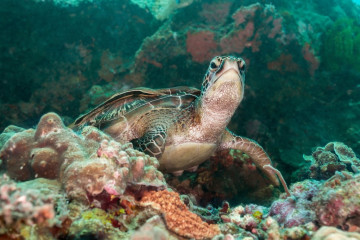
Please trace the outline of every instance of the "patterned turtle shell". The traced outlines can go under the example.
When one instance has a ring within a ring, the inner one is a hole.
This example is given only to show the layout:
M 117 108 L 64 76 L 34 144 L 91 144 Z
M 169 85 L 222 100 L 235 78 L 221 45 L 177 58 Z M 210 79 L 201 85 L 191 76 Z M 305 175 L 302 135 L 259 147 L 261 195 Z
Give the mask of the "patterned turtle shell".
M 125 120 L 130 123 L 133 118 L 146 113 L 154 109 L 176 109 L 181 110 L 190 106 L 200 95 L 201 91 L 198 89 L 190 87 L 181 86 L 181 87 L 158 89 L 142 88 L 136 88 L 123 92 L 115 94 L 107 100 L 89 112 L 76 119 L 72 127 L 75 126 L 81 128 L 87 125 L 94 126 L 101 129 L 105 129 L 110 126 L 120 121 Z

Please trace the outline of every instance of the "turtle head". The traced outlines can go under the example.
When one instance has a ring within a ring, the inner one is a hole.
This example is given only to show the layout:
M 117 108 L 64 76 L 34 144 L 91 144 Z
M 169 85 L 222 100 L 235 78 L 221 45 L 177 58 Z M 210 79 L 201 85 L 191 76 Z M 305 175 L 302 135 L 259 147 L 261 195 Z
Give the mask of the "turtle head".
M 198 101 L 201 101 L 201 106 L 202 110 L 208 110 L 208 111 L 226 115 L 231 118 L 234 112 L 243 98 L 245 78 L 245 61 L 241 58 L 229 56 L 217 56 L 212 59 L 209 65 L 208 71 L 206 72 L 202 86 L 201 96 Z

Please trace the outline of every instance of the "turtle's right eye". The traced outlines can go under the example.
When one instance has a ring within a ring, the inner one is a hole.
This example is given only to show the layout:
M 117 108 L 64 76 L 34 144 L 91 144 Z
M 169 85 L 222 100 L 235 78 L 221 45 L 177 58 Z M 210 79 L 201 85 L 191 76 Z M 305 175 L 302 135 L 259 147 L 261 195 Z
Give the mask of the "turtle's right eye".
M 211 62 L 210 67 L 212 68 L 216 68 L 217 66 L 215 62 Z
M 244 72 L 246 68 L 246 64 L 244 60 L 242 59 L 241 58 L 238 62 L 238 66 L 240 71 L 243 72 Z
M 209 68 L 211 71 L 216 71 L 219 67 L 221 63 L 221 59 L 219 58 L 214 58 L 211 62 Z

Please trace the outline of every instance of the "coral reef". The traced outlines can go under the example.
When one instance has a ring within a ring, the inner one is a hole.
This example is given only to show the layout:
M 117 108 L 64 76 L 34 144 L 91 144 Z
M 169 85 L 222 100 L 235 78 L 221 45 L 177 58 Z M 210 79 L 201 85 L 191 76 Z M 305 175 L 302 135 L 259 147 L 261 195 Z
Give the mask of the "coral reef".
M 360 235 L 359 233 L 351 232 L 345 232 L 338 229 L 334 227 L 321 227 L 314 235 L 312 239 L 315 240 L 358 240 L 360 239 Z
M 309 223 L 294 227 L 289 228 L 285 228 L 280 224 L 272 217 L 268 215 L 268 209 L 265 207 L 253 205 L 244 206 L 238 206 L 230 210 L 230 214 L 221 216 L 225 223 L 221 224 L 220 227 L 223 233 L 227 233 L 237 238 L 244 239 L 270 239 L 274 240 L 283 239 L 308 239 L 312 234 L 312 232 L 317 229 L 313 223 Z
M 332 234 L 335 236 L 357 236 L 357 234 L 349 234 L 332 228 L 322 229 L 318 234 L 316 231 L 318 226 L 336 226 L 348 231 L 355 232 L 359 232 L 359 224 L 357 220 L 359 217 L 359 206 L 357 200 L 359 179 L 360 175 L 356 175 L 349 179 L 345 180 L 338 175 L 336 177 L 327 181 L 322 183 L 314 180 L 308 180 L 294 184 L 290 187 L 291 196 L 281 199 L 275 201 L 269 208 L 261 206 L 253 205 L 239 206 L 229 209 L 229 213 L 222 215 L 221 218 L 225 223 L 220 226 L 223 232 L 240 235 L 241 237 L 250 236 L 254 239 L 307 239 L 315 233 L 316 238 L 321 239 Z
M 359 190 L 360 184 L 360 176 L 359 174 L 347 179 L 343 179 L 339 176 L 334 177 L 327 182 L 320 188 L 318 194 L 314 198 L 314 209 L 318 220 L 321 225 L 329 226 L 340 227 L 344 230 L 355 231 L 360 231 L 360 224 L 358 220 L 360 216 Z
M 0 233 L 12 238 L 21 236 L 53 239 L 64 236 L 73 238 L 77 237 L 143 239 L 210 239 L 234 239 L 238 238 L 261 239 L 306 239 L 313 236 L 319 239 L 341 236 L 358 236 L 327 228 L 317 231 L 320 226 L 335 226 L 345 231 L 360 231 L 359 218 L 360 208 L 358 200 L 360 185 L 360 176 L 357 171 L 359 162 L 353 150 L 341 142 L 331 142 L 322 148 L 317 148 L 311 157 L 314 165 L 321 169 L 336 161 L 345 164 L 345 170 L 335 172 L 327 181 L 307 180 L 292 184 L 288 193 L 284 193 L 268 207 L 254 204 L 240 205 L 233 207 L 226 201 L 219 208 L 209 205 L 205 208 L 197 205 L 199 198 L 205 198 L 206 194 L 202 188 L 192 188 L 189 196 L 179 196 L 179 193 L 168 190 L 163 175 L 157 170 L 158 160 L 133 149 L 130 143 L 117 142 L 109 136 L 93 127 L 84 127 L 79 134 L 64 126 L 60 117 L 54 113 L 48 113 L 41 118 L 36 128 L 27 130 L 10 125 L 0 137 L 3 144 L 0 155 L 7 172 L 16 182 L 5 175 L 0 180 Z M 213 170 L 202 167 L 196 180 L 205 185 L 211 177 L 204 173 L 217 169 L 221 165 L 230 168 L 247 166 L 246 171 L 253 169 L 248 157 L 237 151 L 230 152 L 213 158 Z
M 17 183 L 10 179 L 6 174 L 0 177 L 0 234 L 13 233 L 20 232 L 25 226 L 37 225 L 43 227 L 50 227 L 56 225 L 60 225 L 67 217 L 67 210 L 65 198 L 60 192 L 60 188 L 56 181 L 52 181 L 43 179 L 38 179 L 24 183 Z
M 300 42 L 299 32 L 290 32 L 284 31 L 284 24 L 282 14 L 273 6 L 258 3 L 240 7 L 232 12 L 226 3 L 200 3 L 198 8 L 203 10 L 198 13 L 190 12 L 191 16 L 186 15 L 185 9 L 173 17 L 171 21 L 166 22 L 151 37 L 146 38 L 137 52 L 133 64 L 130 68 L 131 72 L 142 75 L 146 84 L 152 87 L 163 87 L 174 83 L 167 78 L 163 79 L 164 72 L 176 80 L 177 85 L 188 83 L 188 79 L 196 79 L 197 75 L 188 76 L 188 72 L 184 73 L 183 68 L 179 66 L 179 61 L 189 62 L 188 55 L 192 57 L 192 68 L 196 72 L 200 64 L 205 65 L 211 56 L 227 54 L 240 54 L 246 61 L 248 65 L 254 64 L 255 69 L 268 69 L 282 73 L 297 72 L 304 75 L 313 74 L 318 67 L 318 60 L 311 44 Z M 209 11 L 216 8 L 216 4 L 220 7 L 215 12 L 219 12 L 220 16 L 224 16 L 221 20 L 214 16 L 214 12 L 210 15 Z M 266 63 L 259 61 L 257 54 L 267 55 Z M 285 47 L 286 51 L 274 51 L 272 50 Z M 230 22 L 224 20 L 226 16 L 231 18 Z M 206 27 L 210 22 L 212 27 Z M 295 45 L 297 50 L 292 50 Z M 266 65 L 271 62 L 270 67 Z M 150 79 L 157 79 L 155 82 Z
M 320 180 L 321 179 L 328 179 L 333 176 L 336 172 L 340 172 L 346 170 L 351 172 L 358 173 L 360 165 L 360 160 L 356 156 L 354 152 L 351 148 L 340 142 L 330 142 L 324 147 L 317 147 L 315 151 L 309 156 L 303 155 L 304 160 L 311 162 L 310 171 L 309 177 Z
M 333 226 L 340 227 L 344 230 L 358 231 L 360 226 L 356 219 L 360 216 L 358 198 L 359 190 L 360 175 L 352 175 L 349 173 L 344 176 L 339 174 L 332 177 L 325 182 L 320 182 L 313 180 L 307 180 L 293 184 L 291 187 L 291 196 L 284 199 L 280 199 L 274 202 L 270 207 L 269 214 L 281 224 L 287 227 L 299 226 L 311 222 L 317 222 L 322 226 Z
M 215 40 L 214 39 L 215 35 L 213 32 L 209 31 L 197 31 L 195 32 L 189 32 L 188 31 L 186 40 L 187 52 L 191 53 L 193 60 L 193 61 L 200 62 L 204 62 L 211 58 L 211 56 L 216 56 L 217 49 L 217 45 Z
M 329 4 L 305 0 L 302 4 L 277 0 L 269 4 L 252 1 L 239 2 L 232 0 L 223 2 L 193 1 L 169 1 L 157 0 L 116 2 L 112 1 L 77 1 L 73 0 L 19 1 L 3 0 L 0 6 L 7 10 L 1 24 L 7 37 L 0 43 L 5 52 L 1 57 L 3 64 L 3 84 L 0 108 L 0 123 L 1 131 L 6 125 L 13 124 L 27 128 L 36 124 L 39 117 L 49 111 L 55 111 L 64 116 L 64 123 L 70 123 L 73 118 L 111 94 L 134 86 L 165 87 L 179 85 L 198 86 L 207 63 L 213 54 L 240 54 L 247 62 L 249 80 L 247 86 L 246 108 L 239 111 L 230 127 L 245 134 L 244 123 L 259 121 L 266 130 L 256 133 L 260 142 L 280 165 L 280 170 L 285 164 L 297 169 L 300 163 L 297 157 L 310 147 L 334 139 L 340 139 L 357 150 L 359 146 L 355 132 L 348 134 L 351 125 L 357 126 L 360 120 L 352 118 L 358 110 L 356 104 L 359 95 L 357 67 L 356 61 L 359 30 L 357 18 L 359 10 L 346 0 L 333 1 Z M 162 11 L 167 20 L 159 21 L 153 16 Z M 328 133 L 323 127 L 325 123 L 333 128 Z M 308 117 L 307 112 L 313 112 L 317 117 Z M 23 17 L 25 24 L 18 20 L 19 13 Z M 355 75 L 346 75 L 342 72 L 355 72 Z M 58 6 L 60 2 L 73 4 Z M 333 109 L 344 109 L 334 114 Z M 307 138 L 309 131 L 315 137 Z M 308 123 L 298 125 L 298 121 Z
M 315 214 L 313 210 L 313 197 L 317 195 L 319 190 L 320 184 L 319 182 L 311 180 L 304 180 L 306 181 L 296 183 L 292 185 L 290 191 L 292 195 L 284 199 L 280 199 L 272 203 L 269 212 L 270 216 L 271 216 L 286 227 L 292 227 L 301 225 L 315 220 Z
M 170 235 L 166 228 L 165 223 L 164 225 L 162 218 L 157 215 L 149 219 L 134 233 L 132 235 L 130 239 L 133 240 L 142 240 L 149 239 L 147 240 L 159 239 L 163 240 L 167 239 L 172 240 L 176 240 L 177 238 L 173 236 Z
M 293 1 L 275 0 L 268 4 L 263 1 L 148 0 L 110 1 L 76 0 L 36 0 L 24 1 L 2 0 L 0 4 L 3 17 L 0 22 L 4 37 L 0 40 L 1 56 L 0 130 L 6 129 L 0 136 L 0 174 L 6 173 L 0 179 L 0 239 L 170 239 L 207 238 L 232 240 L 236 239 L 309 240 L 360 239 L 359 173 L 360 161 L 356 154 L 360 149 L 360 85 L 360 7 L 349 0 Z M 202 165 L 193 173 L 186 173 L 182 177 L 166 176 L 167 184 L 157 168 L 157 160 L 133 149 L 131 145 L 112 138 L 95 128 L 87 127 L 80 132 L 74 132 L 65 126 L 77 116 L 117 92 L 140 86 L 146 87 L 199 86 L 208 62 L 213 56 L 222 54 L 242 55 L 247 64 L 246 103 L 241 107 L 228 128 L 257 140 L 267 151 L 288 182 L 291 176 L 290 196 L 280 193 L 279 189 L 269 186 L 247 156 L 235 151 L 221 153 Z M 308 149 L 330 141 L 336 140 L 314 150 L 310 156 L 303 155 Z M 28 128 L 36 125 L 40 116 L 49 111 L 56 111 L 62 118 L 52 113 L 45 115 L 34 129 Z
M 240 205 L 232 209 L 229 215 L 224 215 L 221 217 L 224 222 L 230 222 L 234 223 L 241 228 L 250 232 L 251 232 L 255 233 L 257 228 L 263 218 L 263 215 L 268 211 L 265 207 L 253 205 L 247 205 L 244 207 Z
M 204 239 L 208 239 L 220 234 L 220 228 L 216 225 L 208 224 L 202 221 L 200 217 L 193 213 L 188 210 L 185 204 L 181 201 L 178 193 L 174 192 L 170 192 L 166 190 L 155 192 L 148 192 L 141 200 L 141 205 L 146 206 L 150 206 L 155 209 L 159 211 L 164 215 L 165 221 L 168 228 L 169 229 L 179 235 L 187 238 Z
M 69 231 L 68 235 L 74 238 L 86 238 L 87 236 L 91 236 L 96 239 L 101 239 L 105 237 L 108 239 L 126 239 L 130 236 L 126 232 L 120 231 L 122 230 L 114 226 L 113 222 L 115 217 L 105 211 L 98 208 L 93 208 L 93 209 L 82 212 L 81 215 L 75 218 L 68 230 Z
M 89 127 L 83 129 L 81 135 L 78 135 L 70 129 L 64 126 L 63 122 L 57 114 L 53 113 L 48 113 L 42 117 L 36 129 L 32 129 L 21 131 L 15 134 L 5 143 L 0 152 L 0 157 L 4 162 L 6 166 L 6 170 L 10 177 L 22 181 L 40 177 L 52 179 L 59 179 L 70 198 L 82 201 L 89 201 L 88 195 L 93 196 L 100 195 L 104 190 L 111 195 L 122 195 L 128 186 L 136 187 L 145 186 L 149 186 L 160 188 L 165 186 L 163 175 L 157 170 L 158 164 L 157 160 L 133 149 L 130 144 L 120 144 L 95 128 Z
M 6 49 L 6 54 L 1 56 L 1 61 L 6 63 L 3 67 L 3 86 L 6 91 L 2 91 L 0 97 L 0 115 L 1 132 L 9 123 L 28 127 L 35 125 L 39 117 L 49 111 L 59 112 L 63 116 L 73 116 L 81 114 L 79 101 L 93 85 L 102 85 L 108 81 L 119 81 L 124 73 L 144 38 L 154 33 L 159 26 L 158 22 L 150 13 L 129 1 L 116 2 L 85 0 L 39 0 L 14 2 L 10 0 L 5 0 L 0 3 L 2 9 L 6 9 L 7 15 L 0 23 L 7 38 L 0 42 L 1 47 Z M 20 13 L 24 22 L 20 23 L 17 19 Z M 126 84 L 135 85 L 129 80 Z M 18 60 L 22 58 L 22 65 Z M 124 81 L 118 85 L 125 85 Z M 14 27 L 8 28 L 12 23 Z M 117 12 L 121 8 L 121 13 Z M 89 25 L 84 28 L 84 24 Z M 31 37 L 27 34 L 31 32 Z
M 339 18 L 333 25 L 329 26 L 323 37 L 322 54 L 324 58 L 323 63 L 324 67 L 330 71 L 336 71 L 341 70 L 343 64 L 347 65 L 351 70 L 351 68 L 355 69 L 359 72 L 360 56 L 359 58 L 360 48 L 359 46 L 360 42 L 360 28 L 359 24 L 350 18 Z M 342 62 L 340 65 L 338 61 L 333 61 L 328 58 L 341 58 Z
M 177 9 L 181 8 L 186 7 L 192 4 L 193 0 L 174 1 L 162 0 L 132 0 L 130 1 L 138 5 L 142 8 L 147 9 L 153 14 L 156 19 L 160 20 L 164 20 L 170 17 L 171 14 Z

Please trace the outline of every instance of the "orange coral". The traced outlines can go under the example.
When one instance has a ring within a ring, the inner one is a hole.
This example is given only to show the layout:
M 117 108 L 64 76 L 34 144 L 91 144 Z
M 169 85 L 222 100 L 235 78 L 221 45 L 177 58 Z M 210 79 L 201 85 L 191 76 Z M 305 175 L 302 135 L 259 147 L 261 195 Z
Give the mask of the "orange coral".
M 174 192 L 170 192 L 166 190 L 161 191 L 152 191 L 145 194 L 140 203 L 144 206 L 150 206 L 155 209 L 161 212 L 164 216 L 168 229 L 172 231 L 181 236 L 190 238 L 201 239 L 206 239 L 211 238 L 221 233 L 220 232 L 218 225 L 212 224 L 207 223 L 202 221 L 200 217 L 193 213 L 189 211 L 185 204 L 181 201 L 178 193 Z

